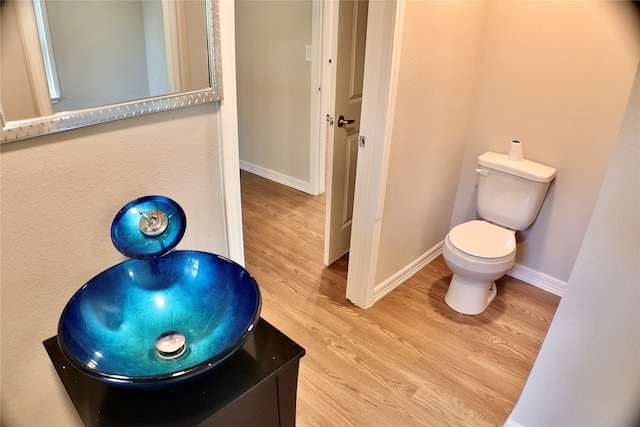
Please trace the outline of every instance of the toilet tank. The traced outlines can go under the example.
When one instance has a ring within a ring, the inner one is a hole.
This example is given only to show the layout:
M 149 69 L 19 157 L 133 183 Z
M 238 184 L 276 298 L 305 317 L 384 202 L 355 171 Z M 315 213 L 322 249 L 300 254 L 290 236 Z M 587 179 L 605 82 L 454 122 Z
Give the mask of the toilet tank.
M 537 216 L 548 190 L 550 184 L 556 175 L 556 169 L 545 165 L 528 160 L 515 161 L 509 160 L 508 155 L 494 152 L 487 152 L 478 157 L 478 191 L 477 204 L 478 214 L 484 219 L 501 226 L 518 231 L 527 229 L 533 222 Z

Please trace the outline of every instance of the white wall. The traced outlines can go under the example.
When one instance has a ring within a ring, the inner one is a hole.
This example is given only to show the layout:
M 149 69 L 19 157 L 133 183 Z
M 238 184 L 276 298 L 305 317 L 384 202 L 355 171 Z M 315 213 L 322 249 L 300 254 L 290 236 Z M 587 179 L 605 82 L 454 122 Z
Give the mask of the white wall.
M 305 45 L 312 45 L 312 1 L 236 1 L 236 33 L 237 77 L 240 159 L 242 168 L 297 188 L 308 187 L 310 182 L 310 154 L 311 62 L 305 60 Z
M 111 221 L 120 208 L 129 201 L 144 195 L 161 194 L 176 200 L 187 213 L 187 230 L 177 249 L 195 249 L 227 255 L 223 209 L 216 104 L 198 106 L 123 120 L 2 145 L 1 162 L 1 229 L 0 244 L 2 351 L 1 356 L 2 426 L 72 426 L 81 424 L 42 345 L 43 341 L 56 334 L 58 319 L 66 302 L 84 283 L 103 270 L 125 259 L 113 246 L 110 239 Z
M 569 280 L 569 285 L 560 303 L 549 330 L 522 394 L 507 424 L 513 426 L 637 426 L 640 421 L 640 363 L 638 352 L 640 345 L 640 314 L 638 304 L 640 300 L 640 267 L 640 126 L 640 72 L 636 77 L 635 85 L 608 169 L 585 238 Z
M 510 141 L 516 139 L 523 143 L 525 157 L 558 168 L 558 175 L 551 188 L 537 220 L 529 230 L 518 234 L 517 264 L 534 275 L 547 275 L 562 285 L 567 281 L 583 239 L 609 160 L 626 105 L 640 55 L 640 35 L 637 18 L 628 2 L 489 2 L 478 81 L 451 227 L 475 217 L 476 157 L 487 150 L 507 152 Z
M 402 47 L 393 131 L 376 277 L 377 285 L 438 244 L 448 232 L 470 117 L 480 52 L 486 5 L 482 2 L 418 2 L 408 1 L 405 7 Z

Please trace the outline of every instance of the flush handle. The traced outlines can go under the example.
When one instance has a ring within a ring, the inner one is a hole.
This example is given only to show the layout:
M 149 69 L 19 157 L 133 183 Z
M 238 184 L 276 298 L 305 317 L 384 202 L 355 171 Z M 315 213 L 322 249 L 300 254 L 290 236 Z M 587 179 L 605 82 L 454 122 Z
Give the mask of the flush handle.
M 483 176 L 486 177 L 489 175 L 489 171 L 485 169 L 482 169 L 478 168 L 474 170 L 478 173 L 478 174 Z

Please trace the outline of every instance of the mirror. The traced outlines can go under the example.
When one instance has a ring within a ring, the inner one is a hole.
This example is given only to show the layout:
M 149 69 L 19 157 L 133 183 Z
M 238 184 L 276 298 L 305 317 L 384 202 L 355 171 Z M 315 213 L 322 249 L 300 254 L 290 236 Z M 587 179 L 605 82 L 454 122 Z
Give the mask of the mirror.
M 144 114 L 218 101 L 222 99 L 222 83 L 219 50 L 218 6 L 216 0 L 104 0 L 90 1 L 36 0 L 31 1 L 1 0 L 0 5 L 1 30 L 0 117 L 0 144 L 32 137 Z

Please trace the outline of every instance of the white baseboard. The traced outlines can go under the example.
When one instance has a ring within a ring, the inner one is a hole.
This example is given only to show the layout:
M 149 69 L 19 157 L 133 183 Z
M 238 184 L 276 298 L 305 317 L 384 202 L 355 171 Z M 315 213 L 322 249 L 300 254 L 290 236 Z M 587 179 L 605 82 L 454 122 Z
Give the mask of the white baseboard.
M 504 427 L 524 427 L 524 426 L 514 421 L 510 418 L 508 418 L 503 426 Z
M 240 169 L 241 169 L 254 174 L 278 183 L 304 192 L 312 195 L 310 182 L 306 182 L 297 178 L 291 177 L 287 175 L 242 160 L 239 160 Z
M 374 288 L 374 302 L 376 302 L 412 276 L 417 272 L 436 258 L 442 253 L 443 240 L 417 259 Z M 566 287 L 567 283 L 556 278 L 524 266 L 516 263 L 506 274 L 529 284 L 559 296 L 562 296 Z M 512 426 L 517 427 L 517 424 Z
M 443 240 L 413 262 L 374 288 L 374 302 L 380 299 L 404 282 L 436 258 L 442 253 L 442 250 Z
M 506 274 L 510 276 L 559 296 L 563 295 L 567 285 L 567 282 L 558 279 L 541 272 L 532 269 L 516 263 Z

